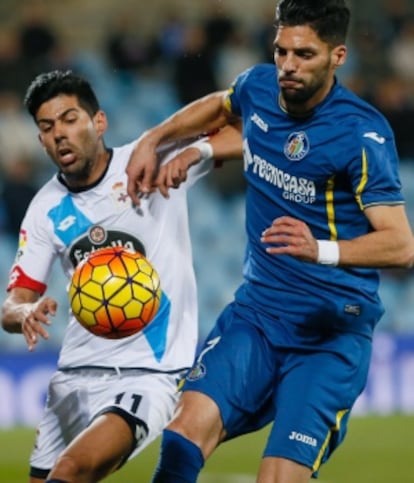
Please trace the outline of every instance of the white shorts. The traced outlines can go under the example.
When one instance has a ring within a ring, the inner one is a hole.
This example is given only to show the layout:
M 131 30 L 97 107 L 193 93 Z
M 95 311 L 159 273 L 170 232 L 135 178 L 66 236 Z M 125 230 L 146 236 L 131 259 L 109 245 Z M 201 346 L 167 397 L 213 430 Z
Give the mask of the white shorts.
M 135 421 L 136 448 L 128 458 L 134 457 L 160 435 L 163 429 L 171 418 L 178 400 L 177 384 L 180 374 L 147 373 L 139 370 L 126 370 L 119 372 L 97 368 L 73 370 L 66 372 L 56 371 L 49 384 L 46 408 L 37 430 L 36 442 L 30 460 L 32 473 L 41 475 L 51 469 L 57 457 L 68 444 L 100 413 L 111 411 L 123 414 L 131 426 L 131 421 Z

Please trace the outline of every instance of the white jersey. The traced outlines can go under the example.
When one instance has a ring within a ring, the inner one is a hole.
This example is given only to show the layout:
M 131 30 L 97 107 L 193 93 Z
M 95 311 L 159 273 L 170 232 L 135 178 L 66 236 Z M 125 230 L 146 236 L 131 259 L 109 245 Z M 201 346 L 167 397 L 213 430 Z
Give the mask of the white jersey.
M 96 184 L 83 190 L 69 190 L 57 174 L 45 184 L 31 202 L 22 224 L 18 252 L 11 274 L 9 288 L 24 287 L 35 289 L 44 293 L 53 262 L 59 257 L 65 276 L 70 280 L 75 266 L 91 251 L 107 246 L 123 245 L 142 253 L 152 262 L 160 277 L 162 292 L 161 304 L 155 319 L 140 333 L 123 339 L 109 340 L 92 335 L 70 314 L 58 361 L 59 368 L 93 367 L 138 368 L 151 371 L 170 372 L 180 371 L 190 366 L 195 355 L 198 328 L 197 297 L 188 222 L 187 201 L 187 189 L 201 176 L 208 172 L 212 162 L 200 163 L 189 170 L 188 180 L 175 190 L 171 190 L 169 200 L 157 192 L 142 200 L 139 208 L 133 205 L 126 192 L 127 178 L 125 171 L 134 143 L 114 149 L 106 172 Z M 174 154 L 174 149 L 164 153 L 164 162 Z

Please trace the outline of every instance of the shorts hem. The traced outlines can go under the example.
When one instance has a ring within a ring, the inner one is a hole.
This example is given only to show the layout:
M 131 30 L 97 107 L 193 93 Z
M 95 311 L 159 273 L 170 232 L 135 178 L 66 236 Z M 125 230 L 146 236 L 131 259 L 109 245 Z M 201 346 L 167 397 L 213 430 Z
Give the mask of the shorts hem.
M 47 480 L 46 479 L 50 471 L 50 469 L 43 469 L 31 466 L 30 469 L 30 474 L 29 472 L 30 477 Z

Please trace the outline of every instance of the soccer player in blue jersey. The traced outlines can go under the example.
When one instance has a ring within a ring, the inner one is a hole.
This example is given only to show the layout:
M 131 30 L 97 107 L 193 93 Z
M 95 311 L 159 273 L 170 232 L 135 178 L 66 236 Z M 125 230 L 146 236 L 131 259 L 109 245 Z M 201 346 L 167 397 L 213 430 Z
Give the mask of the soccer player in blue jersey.
M 227 92 L 213 93 L 189 105 L 143 135 L 135 150 L 128 168 L 130 190 L 148 191 L 156 168 L 155 149 L 159 143 L 218 128 L 223 130 L 196 148 L 191 148 L 159 171 L 157 182 L 166 193 L 185 179 L 188 166 L 206 157 L 226 157 L 226 153 L 215 144 L 228 136 L 228 149 L 243 145 L 245 177 L 247 181 L 246 204 L 247 246 L 244 267 L 244 281 L 236 292 L 234 300 L 224 309 L 186 379 L 178 409 L 163 434 L 160 460 L 152 482 L 173 483 L 195 482 L 205 461 L 220 443 L 272 424 L 257 477 L 259 483 L 307 483 L 344 439 L 350 412 L 367 379 L 373 331 L 384 310 L 378 294 L 378 268 L 413 266 L 414 246 L 401 192 L 396 148 L 389 124 L 379 112 L 342 86 L 334 75 L 346 59 L 345 39 L 351 13 L 343 0 L 281 0 L 276 7 L 275 65 L 257 65 L 240 74 Z M 242 120 L 242 138 L 232 124 Z

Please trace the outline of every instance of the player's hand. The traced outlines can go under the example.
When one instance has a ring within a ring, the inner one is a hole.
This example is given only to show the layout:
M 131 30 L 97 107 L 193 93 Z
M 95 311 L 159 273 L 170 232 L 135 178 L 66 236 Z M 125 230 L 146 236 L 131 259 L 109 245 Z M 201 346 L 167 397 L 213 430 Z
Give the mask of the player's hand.
M 194 147 L 190 147 L 185 149 L 160 168 L 158 175 L 155 181 L 155 185 L 159 190 L 162 195 L 166 198 L 169 198 L 169 188 L 177 189 L 182 183 L 186 181 L 188 169 L 193 165 L 198 163 L 200 160 L 200 150 Z
M 25 304 L 28 310 L 22 324 L 22 332 L 25 338 L 29 351 L 33 351 L 38 341 L 39 336 L 46 340 L 49 338 L 48 331 L 44 328 L 52 323 L 51 322 L 47 315 L 55 316 L 57 309 L 57 302 L 48 296 L 43 299 L 33 304 Z
M 156 145 L 143 135 L 138 141 L 132 153 L 127 166 L 126 171 L 128 178 L 127 187 L 127 191 L 134 204 L 140 206 L 140 198 L 146 196 L 154 190 L 153 183 L 156 177 L 158 169 L 158 161 L 156 153 Z
M 316 263 L 318 258 L 318 246 L 317 241 L 313 236 L 307 224 L 300 220 L 287 216 L 283 216 L 274 220 L 271 226 L 262 232 L 261 242 L 267 245 L 266 250 L 268 253 L 276 255 L 281 254 L 287 254 L 297 258 L 303 261 Z

